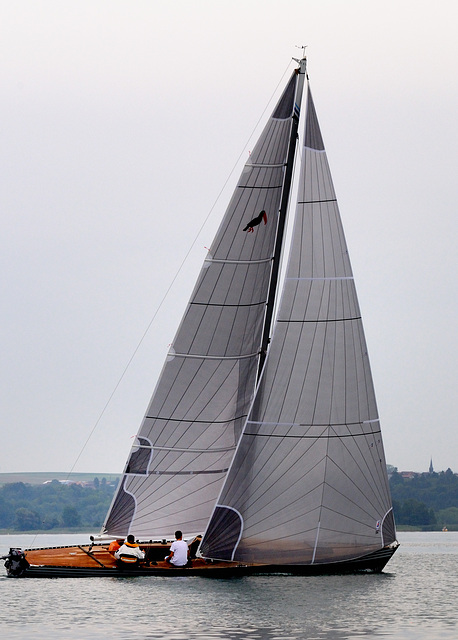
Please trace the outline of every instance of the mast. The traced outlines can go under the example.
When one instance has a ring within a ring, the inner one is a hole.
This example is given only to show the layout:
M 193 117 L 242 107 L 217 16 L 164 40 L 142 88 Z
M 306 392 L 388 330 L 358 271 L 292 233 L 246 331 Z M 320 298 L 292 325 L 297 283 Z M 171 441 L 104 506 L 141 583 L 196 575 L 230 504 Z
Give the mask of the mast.
M 292 118 L 289 145 L 285 170 L 285 175 L 279 211 L 279 216 L 276 239 L 272 263 L 272 267 L 268 298 L 266 308 L 266 314 L 261 346 L 258 374 L 258 381 L 262 371 L 266 357 L 269 344 L 277 291 L 277 287 L 281 260 L 285 227 L 292 182 L 295 156 L 298 138 L 299 119 L 302 97 L 304 81 L 304 77 L 306 74 L 306 56 L 301 59 L 293 59 L 300 64 L 296 72 L 299 76 L 296 91 L 294 107 L 294 113 Z

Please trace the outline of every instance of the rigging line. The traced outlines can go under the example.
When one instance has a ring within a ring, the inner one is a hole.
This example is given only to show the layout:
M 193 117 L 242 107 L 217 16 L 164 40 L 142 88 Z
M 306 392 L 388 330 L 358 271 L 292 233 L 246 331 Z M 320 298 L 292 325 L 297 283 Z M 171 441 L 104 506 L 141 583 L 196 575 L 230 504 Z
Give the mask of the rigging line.
M 291 61 L 289 61 L 278 83 L 268 101 L 261 115 L 252 130 L 244 146 L 227 177 L 207 215 L 197 232 L 195 238 L 191 244 L 175 275 L 172 279 L 158 306 L 121 374 L 102 410 L 81 449 L 75 461 L 67 475 L 66 480 L 71 475 L 100 422 L 127 372 L 138 351 L 169 294 L 174 284 L 182 270 L 203 229 L 211 215 L 237 166 L 240 160 L 246 151 L 248 145 L 265 114 L 285 76 L 290 67 Z

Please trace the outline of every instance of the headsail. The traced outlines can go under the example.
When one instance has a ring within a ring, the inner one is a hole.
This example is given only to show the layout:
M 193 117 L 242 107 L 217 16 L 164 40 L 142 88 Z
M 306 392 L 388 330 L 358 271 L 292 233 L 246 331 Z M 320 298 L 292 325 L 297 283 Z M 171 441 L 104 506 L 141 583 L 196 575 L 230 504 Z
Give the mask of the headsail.
M 126 535 L 130 530 L 138 536 L 171 536 L 177 527 L 189 534 L 204 531 L 230 464 L 253 398 L 277 227 L 278 212 L 284 183 L 285 170 L 297 98 L 298 73 L 294 73 L 244 168 L 233 196 L 202 269 L 187 309 L 170 351 L 126 467 L 123 478 L 104 525 L 104 532 L 113 535 Z M 262 223 L 249 233 L 242 230 L 262 212 Z
M 358 557 L 376 550 L 396 539 L 378 414 L 360 313 L 349 258 L 323 142 L 309 89 L 302 165 L 295 222 L 285 282 L 272 340 L 258 391 L 230 470 L 203 540 L 201 551 L 205 557 L 271 564 L 327 563 Z

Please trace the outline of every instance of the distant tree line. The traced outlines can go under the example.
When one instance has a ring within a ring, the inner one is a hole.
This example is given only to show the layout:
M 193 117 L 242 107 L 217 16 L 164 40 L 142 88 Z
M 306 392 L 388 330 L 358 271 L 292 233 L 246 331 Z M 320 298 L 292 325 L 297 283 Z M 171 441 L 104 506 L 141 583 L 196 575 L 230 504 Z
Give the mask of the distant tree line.
M 92 486 L 83 486 L 79 484 L 64 484 L 56 480 L 42 485 L 31 485 L 20 482 L 16 483 L 6 484 L 0 488 L 0 529 L 7 529 L 19 531 L 42 530 L 50 530 L 58 528 L 76 529 L 93 528 L 99 528 L 102 524 L 114 494 L 115 486 L 106 482 L 104 477 L 101 481 L 97 477 Z
M 100 529 L 113 497 L 115 486 L 106 482 L 105 478 L 95 479 L 91 487 L 74 484 L 64 484 L 56 480 L 43 485 L 29 485 L 21 482 L 6 484 L 0 488 L 0 528 L 19 531 L 48 530 L 59 528 L 74 529 Z M 409 525 L 421 528 L 438 529 L 444 527 L 458 529 L 458 477 L 449 468 L 446 472 L 417 474 L 413 477 L 405 477 L 393 467 L 388 466 L 395 519 L 398 525 Z
M 405 477 L 395 469 L 391 474 L 390 486 L 396 523 L 400 525 L 410 525 L 425 528 L 458 528 L 458 477 L 450 468 L 444 472 L 416 474 L 412 477 Z

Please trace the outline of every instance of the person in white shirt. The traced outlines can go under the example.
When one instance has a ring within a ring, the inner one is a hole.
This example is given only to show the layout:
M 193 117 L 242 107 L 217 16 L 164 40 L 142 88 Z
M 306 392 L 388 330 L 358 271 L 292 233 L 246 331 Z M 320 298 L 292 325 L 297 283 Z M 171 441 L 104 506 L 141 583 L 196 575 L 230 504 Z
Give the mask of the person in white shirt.
M 185 566 L 188 562 L 188 558 L 189 552 L 187 543 L 182 539 L 182 532 L 178 530 L 175 532 L 175 536 L 176 540 L 172 544 L 170 548 L 170 554 L 165 558 L 166 562 L 174 566 L 179 567 Z

